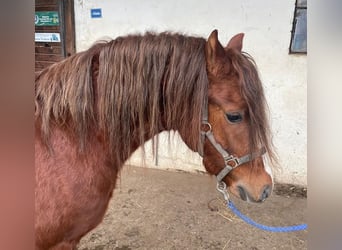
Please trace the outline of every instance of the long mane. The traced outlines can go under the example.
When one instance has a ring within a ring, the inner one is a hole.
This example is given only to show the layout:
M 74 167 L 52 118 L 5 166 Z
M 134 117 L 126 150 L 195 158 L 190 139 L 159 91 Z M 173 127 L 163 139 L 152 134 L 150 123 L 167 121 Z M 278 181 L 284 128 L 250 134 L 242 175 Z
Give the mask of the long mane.
M 117 38 L 108 42 L 101 42 L 94 45 L 88 50 L 76 54 L 46 69 L 36 76 L 35 88 L 36 92 L 35 103 L 35 116 L 43 141 L 48 144 L 55 125 L 64 129 L 75 137 L 81 150 L 87 147 L 90 139 L 100 135 L 109 151 L 109 157 L 121 165 L 131 153 L 131 145 L 142 145 L 147 139 L 163 130 L 177 129 L 184 134 L 188 134 L 189 144 L 195 149 L 199 143 L 202 107 L 207 94 L 208 83 L 204 50 L 205 39 L 170 33 L 147 33 L 143 35 L 133 35 Z
M 98 42 L 91 47 L 47 68 L 36 76 L 35 88 L 36 92 L 35 101 L 35 115 L 36 123 L 44 143 L 49 146 L 49 140 L 55 126 L 65 130 L 76 139 L 81 151 L 89 146 L 89 140 L 95 137 L 100 137 L 108 151 L 110 159 L 120 165 L 124 162 L 131 153 L 132 145 L 136 147 L 144 144 L 146 140 L 164 130 L 170 130 L 177 129 L 183 135 L 188 135 L 187 144 L 193 148 L 197 148 L 200 143 L 200 134 L 201 118 L 204 102 L 207 97 L 208 82 L 204 49 L 206 41 L 204 38 L 193 37 L 175 33 L 164 32 L 159 34 L 149 33 L 142 35 L 131 35 L 104 42 Z M 265 146 L 272 163 L 276 163 L 276 158 L 270 136 L 271 134 L 268 122 L 266 101 L 255 63 L 247 53 L 242 54 L 232 51 L 229 57 L 241 82 L 241 92 L 248 106 L 251 124 L 250 129 L 250 151 L 254 152 L 259 149 L 261 145 Z

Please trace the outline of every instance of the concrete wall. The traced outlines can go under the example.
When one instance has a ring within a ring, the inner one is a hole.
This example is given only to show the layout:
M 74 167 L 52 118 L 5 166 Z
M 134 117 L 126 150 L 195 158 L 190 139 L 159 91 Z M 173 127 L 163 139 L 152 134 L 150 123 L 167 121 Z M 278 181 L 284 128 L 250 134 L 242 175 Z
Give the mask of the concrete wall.
M 102 38 L 114 38 L 121 35 L 149 30 L 158 31 L 179 31 L 186 34 L 207 37 L 213 29 L 218 29 L 221 43 L 226 44 L 231 37 L 237 33 L 244 32 L 245 36 L 243 50 L 251 54 L 257 63 L 264 86 L 271 112 L 271 124 L 274 134 L 274 142 L 277 148 L 280 159 L 282 170 L 275 173 L 275 178 L 278 182 L 307 185 L 307 86 L 307 78 L 306 69 L 307 59 L 305 55 L 289 55 L 288 50 L 290 41 L 295 1 L 249 0 L 238 1 L 228 0 L 176 0 L 170 1 L 148 0 L 144 1 L 136 0 L 119 0 L 115 1 L 105 0 L 75 0 L 75 19 L 77 52 L 86 49 L 95 41 Z M 167 136 L 163 133 L 159 138 L 159 145 L 156 159 L 151 155 L 150 145 L 146 146 L 146 157 L 145 165 L 160 168 L 174 168 L 189 171 L 204 170 L 199 156 L 191 152 L 180 140 L 177 135 L 171 135 L 172 140 L 168 143 Z M 102 18 L 91 18 L 90 12 L 91 8 L 102 8 Z M 141 154 L 137 151 L 128 162 L 137 165 L 141 164 Z

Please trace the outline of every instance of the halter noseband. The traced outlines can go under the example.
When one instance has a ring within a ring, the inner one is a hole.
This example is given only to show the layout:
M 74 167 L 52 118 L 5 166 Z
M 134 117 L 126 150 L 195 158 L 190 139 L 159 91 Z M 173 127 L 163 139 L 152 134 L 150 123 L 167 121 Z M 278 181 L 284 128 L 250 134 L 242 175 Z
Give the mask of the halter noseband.
M 202 116 L 202 125 L 206 126 L 208 130 L 201 130 L 201 140 L 199 149 L 199 153 L 203 158 L 204 154 L 204 142 L 206 137 L 215 149 L 220 153 L 224 160 L 225 167 L 215 176 L 219 185 L 226 184 L 222 182 L 224 177 L 228 175 L 230 171 L 237 167 L 254 159 L 261 156 L 266 153 L 265 147 L 262 147 L 259 152 L 254 153 L 245 155 L 239 158 L 228 152 L 217 142 L 212 131 L 212 127 L 208 120 L 208 101 L 206 100 Z

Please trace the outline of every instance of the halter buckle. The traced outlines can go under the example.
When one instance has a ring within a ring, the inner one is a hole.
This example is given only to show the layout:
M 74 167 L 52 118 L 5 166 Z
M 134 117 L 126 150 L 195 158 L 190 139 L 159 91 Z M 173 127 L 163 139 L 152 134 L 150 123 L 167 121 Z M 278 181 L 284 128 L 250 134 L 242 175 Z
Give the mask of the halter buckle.
M 231 155 L 227 157 L 224 160 L 225 164 L 233 168 L 234 168 L 240 165 L 239 158 L 238 158 L 234 156 Z

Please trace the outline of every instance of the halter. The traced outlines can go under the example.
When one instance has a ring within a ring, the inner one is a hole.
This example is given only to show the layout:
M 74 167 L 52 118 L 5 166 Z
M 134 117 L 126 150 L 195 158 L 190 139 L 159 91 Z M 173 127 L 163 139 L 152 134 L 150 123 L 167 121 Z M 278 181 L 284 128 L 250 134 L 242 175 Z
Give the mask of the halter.
M 215 149 L 219 152 L 224 160 L 224 167 L 216 176 L 218 184 L 217 188 L 221 193 L 225 189 L 226 185 L 222 180 L 229 174 L 229 172 L 241 165 L 261 156 L 266 153 L 265 147 L 262 147 L 259 152 L 255 152 L 251 154 L 247 154 L 239 158 L 228 152 L 217 142 L 212 131 L 212 127 L 208 120 L 208 100 L 206 99 L 202 116 L 202 123 L 206 128 L 201 131 L 201 140 L 199 149 L 199 153 L 203 158 L 204 154 L 204 142 L 206 137 Z

